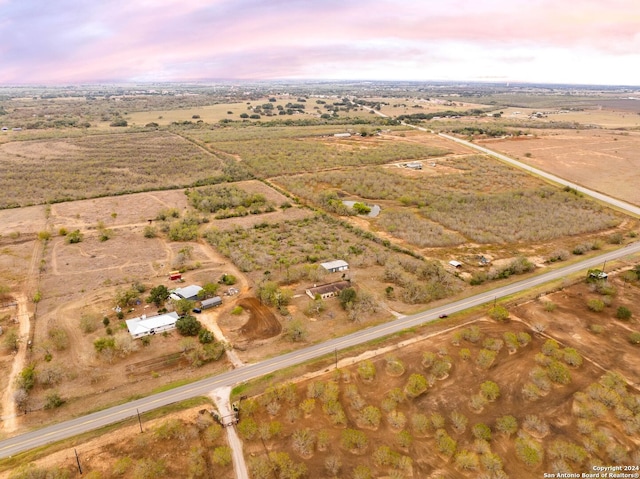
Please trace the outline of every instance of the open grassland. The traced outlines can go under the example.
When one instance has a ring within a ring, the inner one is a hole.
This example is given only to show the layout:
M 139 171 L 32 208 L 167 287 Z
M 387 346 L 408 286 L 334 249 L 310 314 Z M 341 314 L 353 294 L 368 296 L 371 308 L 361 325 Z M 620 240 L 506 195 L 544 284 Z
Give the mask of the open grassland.
M 324 137 L 330 137 L 337 133 L 353 132 L 360 133 L 362 129 L 370 133 L 378 128 L 382 128 L 395 131 L 402 131 L 409 135 L 413 131 L 405 126 L 386 126 L 383 121 L 378 122 L 357 124 L 345 122 L 346 123 L 319 124 L 308 126 L 299 126 L 282 124 L 270 126 L 260 126 L 252 123 L 217 126 L 213 128 L 195 128 L 182 131 L 183 135 L 215 148 L 218 143 L 241 142 L 255 140 L 301 139 Z
M 594 92 L 590 94 L 585 92 L 581 94 L 574 92 L 570 94 L 560 91 L 553 93 L 535 92 L 537 93 L 522 91 L 524 92 L 510 92 L 482 94 L 479 98 L 475 96 L 469 97 L 461 96 L 457 100 L 470 101 L 476 101 L 481 100 L 481 103 L 511 107 L 532 108 L 538 110 L 556 108 L 575 109 L 594 108 L 606 102 L 613 101 L 617 101 L 632 102 L 632 100 L 625 100 L 626 94 L 605 93 Z
M 356 102 L 365 102 L 364 104 L 377 110 L 386 115 L 394 117 L 404 115 L 408 115 L 416 113 L 434 113 L 448 111 L 462 112 L 474 109 L 483 109 L 492 108 L 492 105 L 482 104 L 474 102 L 460 101 L 456 98 L 416 98 L 382 97 L 368 97 L 363 100 L 356 100 Z M 368 112 L 371 110 L 364 110 Z
M 546 132 L 539 132 L 537 136 L 518 139 L 490 140 L 482 140 L 483 145 L 519 159 L 524 162 L 587 187 L 635 204 L 640 206 L 640 192 L 637 187 L 640 182 L 640 133 L 615 131 L 596 130 L 562 131 L 555 130 Z
M 11 207 L 89 197 L 112 195 L 144 190 L 174 188 L 200 182 L 204 183 L 246 178 L 246 173 L 238 172 L 242 169 L 234 162 L 225 162 L 179 136 L 163 132 L 111 135 L 96 135 L 53 140 L 11 142 L 0 145 L 0 207 Z
M 402 174 L 403 170 L 393 167 L 382 167 L 324 172 L 320 175 L 310 174 L 278 177 L 275 181 L 294 193 L 317 204 L 327 203 L 327 190 L 333 189 L 345 195 L 351 195 L 371 201 L 385 200 L 392 209 L 383 212 L 380 219 L 371 221 L 385 230 L 419 246 L 439 246 L 463 243 L 463 238 L 478 243 L 503 243 L 542 242 L 577 234 L 599 231 L 616 225 L 621 221 L 615 214 L 586 199 L 572 193 L 554 188 L 513 168 L 486 157 L 474 155 L 439 159 L 436 167 L 425 167 L 429 172 L 415 171 L 410 175 Z
M 216 123 L 223 119 L 227 119 L 239 120 L 239 115 L 247 111 L 247 106 L 245 102 L 239 102 L 235 103 L 230 103 L 196 106 L 178 109 L 171 109 L 131 112 L 125 116 L 126 120 L 133 126 L 143 126 L 149 123 L 156 123 L 159 125 L 169 125 L 173 122 L 185 122 L 189 121 L 194 122 L 201 120 L 206 123 Z
M 630 111 L 620 111 L 596 108 L 594 109 L 588 109 L 581 111 L 550 111 L 542 121 L 543 123 L 564 122 L 572 122 L 589 127 L 596 126 L 602 128 L 609 129 L 636 130 L 640 129 L 640 114 Z
M 189 108 L 140 111 L 132 113 L 127 112 L 124 116 L 132 125 L 142 126 L 152 121 L 160 125 L 168 125 L 174 122 L 200 122 L 214 124 L 220 122 L 245 120 L 260 123 L 269 122 L 275 120 L 303 120 L 320 118 L 333 119 L 352 117 L 369 119 L 373 115 L 369 110 L 345 101 L 337 97 L 329 98 L 318 98 L 307 96 L 276 95 L 264 97 L 243 102 L 217 102 L 207 105 L 194 105 Z

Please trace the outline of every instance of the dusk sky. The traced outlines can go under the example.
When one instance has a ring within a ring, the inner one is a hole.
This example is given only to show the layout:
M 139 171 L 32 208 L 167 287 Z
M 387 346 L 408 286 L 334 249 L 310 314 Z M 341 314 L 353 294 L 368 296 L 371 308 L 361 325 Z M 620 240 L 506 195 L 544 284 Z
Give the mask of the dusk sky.
M 367 0 L 53 0 L 0 0 L 0 84 L 70 84 L 96 82 L 186 81 L 226 79 L 253 80 L 288 79 L 440 80 L 640 85 L 640 0 Z

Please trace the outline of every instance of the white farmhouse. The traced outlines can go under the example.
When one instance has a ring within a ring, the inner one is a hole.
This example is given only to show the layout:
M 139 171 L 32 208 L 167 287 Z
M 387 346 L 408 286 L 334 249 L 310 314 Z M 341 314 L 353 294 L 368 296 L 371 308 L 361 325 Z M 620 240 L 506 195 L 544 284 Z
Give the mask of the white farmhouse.
M 177 312 L 171 312 L 161 315 L 146 317 L 145 315 L 125 321 L 129 332 L 134 339 L 174 329 L 179 316 Z

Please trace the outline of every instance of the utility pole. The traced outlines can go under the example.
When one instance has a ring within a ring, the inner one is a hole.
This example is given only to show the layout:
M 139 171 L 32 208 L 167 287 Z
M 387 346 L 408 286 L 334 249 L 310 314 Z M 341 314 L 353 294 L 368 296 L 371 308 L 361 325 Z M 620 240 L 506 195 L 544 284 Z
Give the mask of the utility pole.
M 138 420 L 139 422 L 140 432 L 143 433 L 143 429 L 142 427 L 140 414 L 138 409 L 136 409 Z
M 76 449 L 74 447 L 74 452 L 76 457 L 78 469 L 81 476 L 83 474 L 80 463 L 78 454 Z
M 335 355 L 335 361 L 336 369 L 338 369 L 338 360 L 337 349 L 336 347 L 334 351 Z

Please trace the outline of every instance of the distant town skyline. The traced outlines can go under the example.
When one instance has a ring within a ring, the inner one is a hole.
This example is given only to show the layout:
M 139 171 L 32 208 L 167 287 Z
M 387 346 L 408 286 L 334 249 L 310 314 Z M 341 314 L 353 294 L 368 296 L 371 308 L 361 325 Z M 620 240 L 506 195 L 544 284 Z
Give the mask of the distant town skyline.
M 82 0 L 0 0 L 0 85 L 51 85 L 89 83 L 150 82 L 179 82 L 221 80 L 345 80 L 470 81 L 516 83 L 554 83 L 600 85 L 640 85 L 640 3 L 636 0 L 576 0 L 570 3 L 547 0 L 403 0 L 371 0 L 362 3 L 351 0 L 113 0 L 104 3 Z

